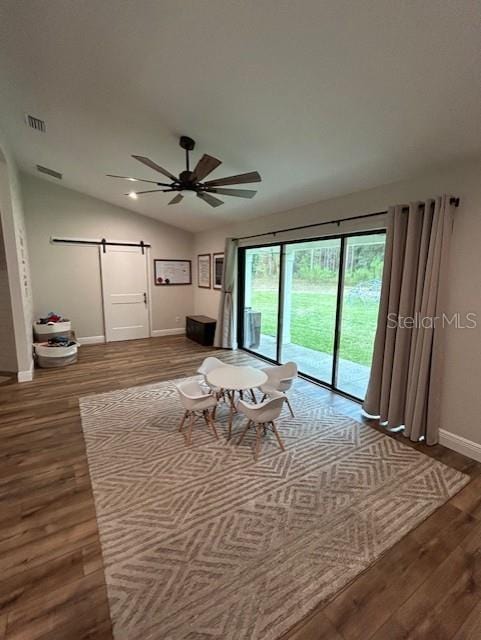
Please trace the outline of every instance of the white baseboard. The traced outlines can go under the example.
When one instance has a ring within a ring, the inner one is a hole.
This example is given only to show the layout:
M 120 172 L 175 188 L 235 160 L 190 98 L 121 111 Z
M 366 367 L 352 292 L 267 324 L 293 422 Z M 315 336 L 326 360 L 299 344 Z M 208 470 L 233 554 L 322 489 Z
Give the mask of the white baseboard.
M 439 429 L 439 443 L 444 446 L 477 461 L 481 462 L 481 444 L 472 441 L 443 429 Z
M 17 379 L 19 383 L 31 381 L 33 380 L 34 363 L 32 359 L 32 362 L 29 370 L 22 371 L 18 371 L 17 374 Z
M 170 328 L 172 329 L 152 330 L 151 333 L 151 337 L 158 337 L 170 335 L 180 335 L 185 333 L 185 328 Z M 76 338 L 81 345 L 85 345 L 105 343 L 105 335 L 101 335 L 97 336 L 84 337 Z
M 77 338 L 77 341 L 82 345 L 96 344 L 105 343 L 105 338 L 104 334 L 99 336 L 94 336 Z
M 173 328 L 169 329 L 153 330 L 151 332 L 151 337 L 158 337 L 172 335 L 180 335 L 185 333 L 185 328 L 180 327 L 182 328 Z

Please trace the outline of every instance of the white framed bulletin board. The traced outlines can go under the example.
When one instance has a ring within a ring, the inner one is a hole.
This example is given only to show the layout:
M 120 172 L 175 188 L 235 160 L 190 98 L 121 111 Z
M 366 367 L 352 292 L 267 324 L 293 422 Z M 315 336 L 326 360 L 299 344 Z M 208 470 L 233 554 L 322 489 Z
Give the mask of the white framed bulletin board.
M 191 267 L 191 260 L 158 259 L 154 259 L 154 281 L 156 286 L 188 285 L 192 284 Z

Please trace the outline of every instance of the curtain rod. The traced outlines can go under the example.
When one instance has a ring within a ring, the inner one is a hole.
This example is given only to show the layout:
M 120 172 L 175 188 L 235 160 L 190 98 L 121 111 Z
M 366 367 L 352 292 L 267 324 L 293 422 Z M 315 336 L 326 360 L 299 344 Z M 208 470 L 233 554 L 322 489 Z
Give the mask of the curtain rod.
M 300 230 L 322 226 L 326 225 L 337 224 L 338 226 L 343 222 L 364 219 L 387 214 L 387 210 L 366 214 L 338 219 L 294 227 L 256 234 L 242 237 L 234 238 L 235 241 L 255 238 L 270 235 L 274 236 L 281 233 Z M 459 197 L 450 197 L 450 203 L 458 208 L 460 201 Z M 402 211 L 409 210 L 409 206 L 405 206 Z M 424 207 L 424 204 L 420 205 Z
M 103 247 L 103 251 L 105 254 L 107 246 L 115 246 L 138 247 L 142 248 L 142 253 L 144 253 L 145 248 L 150 248 L 151 244 L 141 241 L 137 243 L 119 242 L 109 242 L 104 238 L 100 240 L 87 240 L 77 239 L 61 238 L 53 237 L 50 239 L 52 243 L 73 244 L 86 245 L 95 245 Z

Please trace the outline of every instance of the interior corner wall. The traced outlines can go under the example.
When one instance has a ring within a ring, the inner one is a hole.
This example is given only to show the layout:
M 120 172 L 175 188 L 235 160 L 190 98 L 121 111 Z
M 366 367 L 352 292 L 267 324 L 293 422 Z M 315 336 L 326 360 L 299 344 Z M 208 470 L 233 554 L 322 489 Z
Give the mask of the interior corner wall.
M 145 242 L 151 244 L 150 258 L 191 259 L 193 248 L 193 234 L 54 183 L 46 179 L 42 179 L 23 173 L 21 177 L 22 191 L 24 198 L 27 235 L 31 259 L 34 308 L 35 317 L 44 315 L 51 311 L 58 312 L 69 318 L 78 338 L 103 339 L 104 331 L 99 251 L 97 246 L 55 245 L 50 242 L 51 236 L 76 238 L 99 239 L 104 237 L 110 240 L 130 242 Z M 185 326 L 185 316 L 193 312 L 193 295 L 192 286 L 159 287 L 152 284 L 152 331 L 166 332 L 181 331 Z
M 6 361 L 2 359 L 5 370 L 17 372 L 20 381 L 31 380 L 33 368 L 32 345 L 32 300 L 29 261 L 21 194 L 16 164 L 5 140 L 0 132 L 0 211 L 4 253 L 2 273 L 2 309 L 6 308 L 7 324 L 3 324 L 3 311 L 2 315 L 2 333 L 6 331 L 1 341 L 9 342 L 5 352 Z M 9 330 L 8 316 L 12 323 Z M 14 344 L 15 358 L 11 351 Z M 5 282 L 8 281 L 8 291 Z
M 0 307 L 0 325 L 2 328 L 0 332 L 0 372 L 17 372 L 17 357 L 15 345 L 15 337 L 12 304 L 9 285 L 7 264 L 4 245 L 3 232 L 0 224 L 0 298 L 1 302 Z
M 236 237 L 384 210 L 391 205 L 424 199 L 445 193 L 459 196 L 462 202 L 456 211 L 450 257 L 448 316 L 458 313 L 461 320 L 469 313 L 477 314 L 477 327 L 470 329 L 448 327 L 446 332 L 444 380 L 443 384 L 441 429 L 460 444 L 458 450 L 462 449 L 464 439 L 481 446 L 481 396 L 478 389 L 481 375 L 481 162 L 477 160 L 436 170 L 413 179 L 395 183 L 267 216 L 260 217 L 225 227 L 212 232 L 196 233 L 194 254 L 220 251 L 226 236 Z M 330 225 L 302 232 L 279 234 L 274 240 L 272 235 L 249 241 L 256 243 L 311 237 L 339 232 L 363 230 L 379 223 L 377 217 L 352 224 Z M 199 289 L 195 287 L 195 314 L 217 315 L 218 291 Z

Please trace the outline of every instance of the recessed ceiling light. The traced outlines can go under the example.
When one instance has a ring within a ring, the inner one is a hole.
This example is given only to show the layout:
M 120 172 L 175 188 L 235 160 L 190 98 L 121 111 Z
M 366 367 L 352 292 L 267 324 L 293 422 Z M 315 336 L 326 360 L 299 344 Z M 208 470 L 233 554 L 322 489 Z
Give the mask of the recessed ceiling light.
M 133 199 L 138 199 L 137 193 L 133 191 L 132 191 L 130 192 L 129 192 L 128 196 Z
M 126 179 L 133 182 L 139 181 L 137 179 L 129 177 L 129 178 Z

